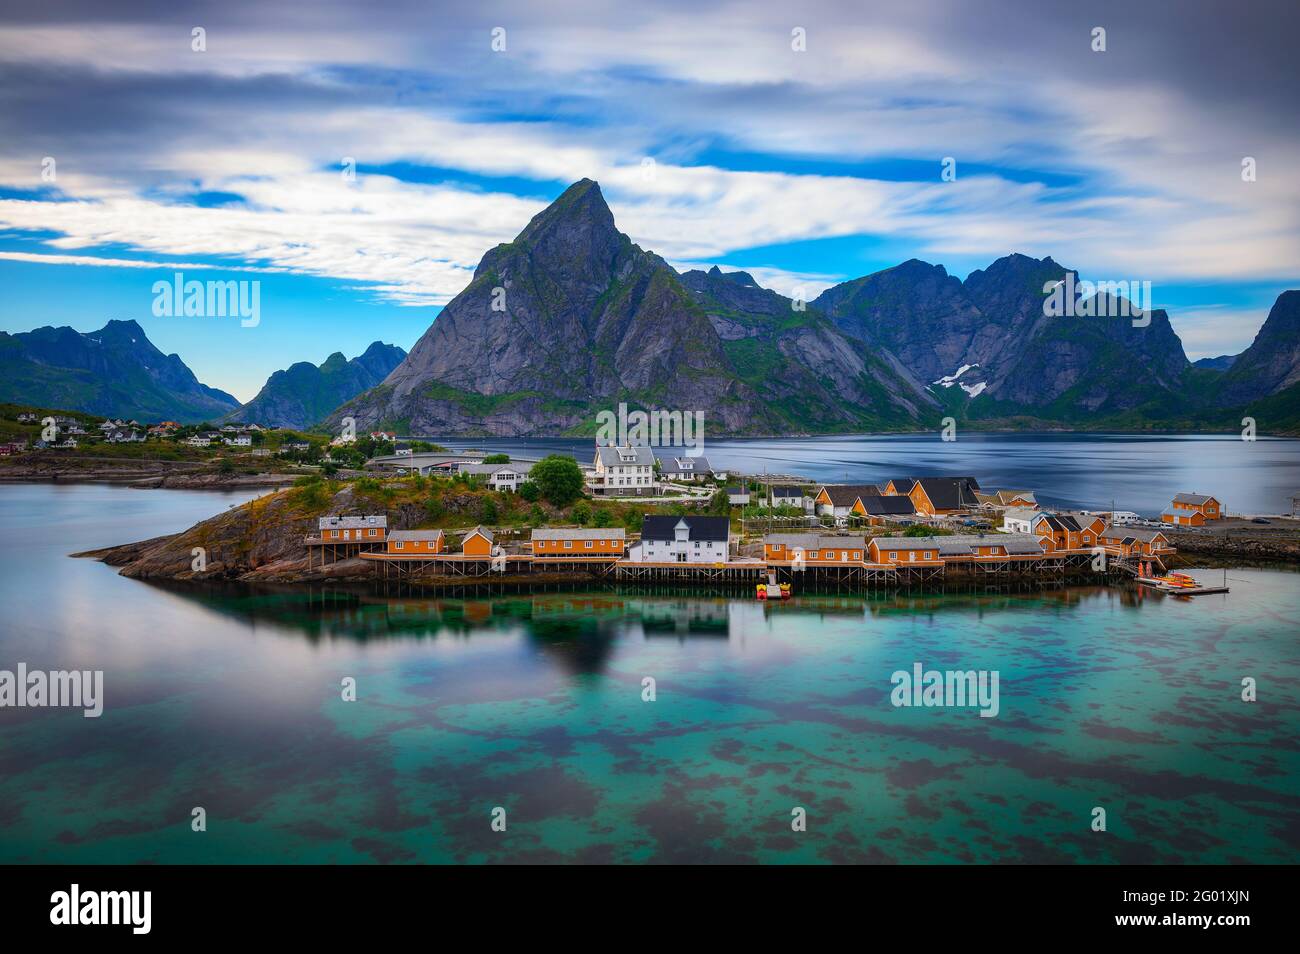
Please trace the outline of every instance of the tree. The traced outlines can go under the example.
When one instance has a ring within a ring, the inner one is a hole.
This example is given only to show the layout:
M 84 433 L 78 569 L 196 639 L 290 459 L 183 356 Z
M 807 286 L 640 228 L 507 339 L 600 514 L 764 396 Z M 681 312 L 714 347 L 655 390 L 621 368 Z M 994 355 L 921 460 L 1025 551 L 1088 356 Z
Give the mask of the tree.
M 571 515 L 571 519 L 580 525 L 585 525 L 591 520 L 592 514 L 590 506 L 584 501 L 578 503 L 572 508 Z
M 480 510 L 480 519 L 485 524 L 493 524 L 497 523 L 499 516 L 497 505 L 495 501 L 490 497 L 485 497 L 482 502 Z
M 595 511 L 591 522 L 593 527 L 600 528 L 612 527 L 614 524 L 614 519 L 612 514 L 609 509 L 602 507 Z
M 506 464 L 510 463 L 510 458 L 508 454 L 501 453 L 486 455 L 481 463 L 490 465 L 499 464 Z
M 728 493 L 724 488 L 714 493 L 710 499 L 708 506 L 708 512 L 712 514 L 721 515 L 727 515 L 730 511 L 730 499 Z
M 530 480 L 535 483 L 544 497 L 555 506 L 560 507 L 566 506 L 581 496 L 583 491 L 584 481 L 581 469 L 573 458 L 562 455 L 550 455 L 538 462 L 530 471 Z
M 536 483 L 530 480 L 520 483 L 518 490 L 519 496 L 524 500 L 530 502 L 535 502 L 540 499 L 541 493 Z

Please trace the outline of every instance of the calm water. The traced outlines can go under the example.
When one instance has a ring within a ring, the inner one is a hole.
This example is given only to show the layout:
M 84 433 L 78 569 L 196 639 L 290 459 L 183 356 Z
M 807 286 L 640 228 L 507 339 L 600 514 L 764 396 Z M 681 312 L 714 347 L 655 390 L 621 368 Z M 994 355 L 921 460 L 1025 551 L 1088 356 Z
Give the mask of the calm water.
M 0 576 L 5 611 L 0 666 L 104 669 L 106 710 L 97 721 L 68 710 L 0 709 L 0 862 L 750 861 L 781 862 L 1297 862 L 1300 851 L 1300 576 L 1282 571 L 1231 570 L 1232 594 L 1187 601 L 1083 587 L 1020 595 L 805 597 L 772 607 L 741 599 L 604 592 L 390 600 L 369 592 L 170 589 L 121 578 L 102 564 L 65 558 L 69 551 L 168 532 L 235 502 L 225 495 L 88 486 L 0 486 Z M 900 709 L 889 705 L 890 673 L 912 666 L 999 670 L 1001 715 L 984 720 L 975 709 Z M 1259 680 L 1259 703 L 1239 702 L 1241 677 Z M 1092 807 L 1107 808 L 1108 832 L 1089 831 Z M 208 832 L 190 832 L 192 807 L 207 808 Z M 340 700 L 342 677 L 357 678 L 359 701 Z M 808 810 L 807 832 L 791 832 L 792 807 Z M 493 807 L 507 809 L 507 831 L 490 830 Z M 641 701 L 642 678 L 657 680 L 657 702 Z
M 798 474 L 820 482 L 881 483 L 895 477 L 969 473 L 987 487 L 1036 490 L 1039 501 L 1057 506 L 1109 509 L 1114 499 L 1116 508 L 1153 516 L 1165 509 L 1176 492 L 1208 493 L 1219 497 L 1233 513 L 1291 513 L 1291 496 L 1300 492 L 1300 440 L 1263 438 L 1247 443 L 1237 435 L 1193 436 L 1146 436 L 1083 434 L 986 434 L 961 432 L 957 441 L 944 443 L 936 435 L 860 436 L 706 441 L 704 451 L 713 466 L 735 468 L 742 472 Z M 551 453 L 569 453 L 588 463 L 593 449 L 591 440 L 484 440 L 439 442 L 454 449 L 484 448 L 533 457 Z

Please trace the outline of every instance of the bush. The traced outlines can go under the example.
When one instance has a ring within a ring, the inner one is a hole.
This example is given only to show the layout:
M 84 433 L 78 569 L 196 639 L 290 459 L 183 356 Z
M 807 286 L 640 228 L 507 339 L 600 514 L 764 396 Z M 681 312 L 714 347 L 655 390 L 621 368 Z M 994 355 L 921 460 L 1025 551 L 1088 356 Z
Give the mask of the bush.
M 538 486 L 542 496 L 558 508 L 566 506 L 581 497 L 584 487 L 584 480 L 581 469 L 573 458 L 562 455 L 550 455 L 536 464 L 530 472 L 530 480 Z
M 530 480 L 520 483 L 518 490 L 519 496 L 524 500 L 530 502 L 535 502 L 540 499 L 541 493 L 537 484 Z
M 592 526 L 598 528 L 606 528 L 614 525 L 614 518 L 612 513 L 606 508 L 601 508 L 595 511 L 592 520 Z
M 424 508 L 429 518 L 435 520 L 439 518 L 445 514 L 445 508 L 441 497 L 437 495 L 432 495 L 424 500 Z
M 482 463 L 490 465 L 501 464 L 506 464 L 510 463 L 510 458 L 508 454 L 500 453 L 488 455 L 484 457 Z
M 584 526 L 592 519 L 592 511 L 590 506 L 584 501 L 575 505 L 570 512 L 570 517 L 574 522 Z
M 491 497 L 484 497 L 480 507 L 480 520 L 485 524 L 494 524 L 498 522 L 499 518 L 498 508 L 496 503 Z

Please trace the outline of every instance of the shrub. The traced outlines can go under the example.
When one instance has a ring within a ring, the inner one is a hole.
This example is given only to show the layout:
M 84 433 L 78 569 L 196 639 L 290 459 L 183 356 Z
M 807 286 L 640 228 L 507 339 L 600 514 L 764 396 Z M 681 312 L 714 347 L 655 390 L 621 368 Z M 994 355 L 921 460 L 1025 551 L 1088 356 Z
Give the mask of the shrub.
M 520 484 L 518 491 L 519 496 L 525 501 L 532 502 L 539 500 L 541 496 L 541 492 L 537 484 L 530 480 Z

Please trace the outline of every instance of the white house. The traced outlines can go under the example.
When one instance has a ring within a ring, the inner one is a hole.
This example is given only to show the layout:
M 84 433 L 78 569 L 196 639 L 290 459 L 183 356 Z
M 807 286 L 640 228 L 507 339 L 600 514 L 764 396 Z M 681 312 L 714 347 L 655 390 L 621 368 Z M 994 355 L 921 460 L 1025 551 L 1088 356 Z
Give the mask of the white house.
M 707 478 L 712 471 L 706 457 L 670 457 L 659 459 L 660 468 L 659 475 L 662 480 L 687 481 L 698 481 Z
M 251 446 L 252 442 L 251 435 L 245 433 L 241 433 L 233 436 L 224 438 L 223 443 L 230 446 L 238 446 L 242 447 Z
M 589 489 L 593 495 L 610 496 L 654 496 L 659 486 L 654 471 L 655 458 L 651 448 L 643 445 L 633 446 L 596 446 L 594 473 L 588 484 Z
M 208 447 L 212 441 L 221 435 L 211 432 L 204 432 L 189 437 L 186 442 L 188 446 L 201 447 Z
M 770 485 L 769 490 L 769 496 L 768 505 L 773 508 L 786 507 L 801 509 L 805 509 L 805 500 L 803 491 L 800 487 L 792 485 Z
M 665 563 L 713 563 L 726 562 L 730 552 L 730 522 L 727 516 L 699 516 L 645 515 L 643 522 L 641 541 L 629 550 L 628 559 L 634 562 Z
M 1008 508 L 1003 513 L 1003 524 L 1000 530 L 1006 533 L 1029 534 L 1033 533 L 1033 524 L 1044 514 L 1041 510 L 1029 508 Z
M 742 485 L 726 487 L 729 504 L 733 506 L 747 506 L 750 502 L 750 494 L 747 488 Z
M 532 464 L 528 463 L 488 464 L 462 464 L 459 468 L 460 473 L 486 475 L 488 485 L 492 490 L 516 492 L 520 484 L 527 480 Z

